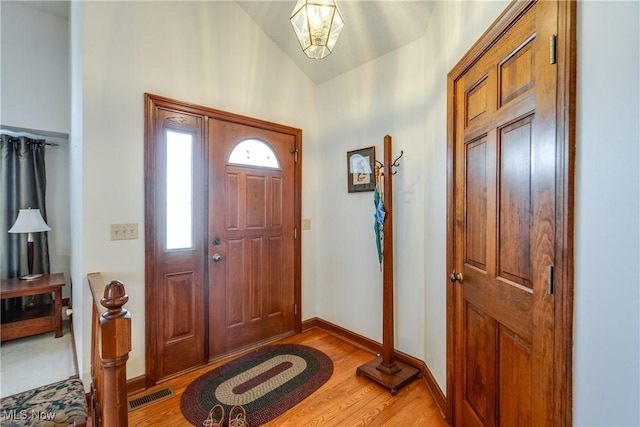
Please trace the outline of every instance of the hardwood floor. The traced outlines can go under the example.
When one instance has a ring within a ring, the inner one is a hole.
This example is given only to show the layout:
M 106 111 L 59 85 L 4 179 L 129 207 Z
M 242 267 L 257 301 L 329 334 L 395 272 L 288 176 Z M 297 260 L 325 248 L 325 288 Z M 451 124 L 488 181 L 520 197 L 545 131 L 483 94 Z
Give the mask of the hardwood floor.
M 274 427 L 287 426 L 410 426 L 447 427 L 422 378 L 415 380 L 403 388 L 394 396 L 386 389 L 366 378 L 356 376 L 355 372 L 357 367 L 373 358 L 372 354 L 357 347 L 320 329 L 314 328 L 300 334 L 278 341 L 278 343 L 290 343 L 306 345 L 322 351 L 330 357 L 335 365 L 332 377 L 320 389 L 291 409 L 265 425 Z M 160 388 L 168 384 L 172 386 L 176 395 L 168 399 L 140 408 L 129 413 L 129 426 L 188 426 L 192 425 L 181 415 L 180 400 L 186 387 L 194 380 L 204 373 L 229 360 L 224 360 L 213 364 L 171 380 L 156 387 Z

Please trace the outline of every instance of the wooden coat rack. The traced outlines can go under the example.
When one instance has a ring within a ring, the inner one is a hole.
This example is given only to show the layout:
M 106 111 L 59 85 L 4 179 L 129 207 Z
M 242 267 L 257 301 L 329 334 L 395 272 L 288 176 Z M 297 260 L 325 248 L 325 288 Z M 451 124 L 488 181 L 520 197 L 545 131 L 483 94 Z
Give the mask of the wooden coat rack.
M 392 395 L 396 394 L 399 389 L 421 374 L 420 370 L 395 359 L 394 340 L 394 308 L 393 299 L 394 295 L 393 272 L 393 215 L 392 192 L 392 176 L 396 173 L 391 169 L 399 166 L 398 160 L 402 157 L 403 153 L 392 162 L 392 137 L 387 134 L 384 138 L 384 160 L 383 169 L 384 183 L 383 188 L 385 215 L 383 226 L 383 256 L 382 260 L 383 270 L 383 332 L 382 355 L 371 361 L 357 368 L 356 374 L 367 377 L 389 389 Z

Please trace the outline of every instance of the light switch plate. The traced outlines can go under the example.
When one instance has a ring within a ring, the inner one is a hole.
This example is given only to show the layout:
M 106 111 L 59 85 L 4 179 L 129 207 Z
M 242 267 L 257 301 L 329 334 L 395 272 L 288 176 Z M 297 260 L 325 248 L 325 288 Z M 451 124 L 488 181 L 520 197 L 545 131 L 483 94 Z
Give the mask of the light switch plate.
M 123 224 L 111 224 L 111 240 L 129 240 L 138 238 L 138 223 L 125 223 Z
M 305 230 L 310 230 L 311 228 L 311 219 L 302 219 L 302 229 Z

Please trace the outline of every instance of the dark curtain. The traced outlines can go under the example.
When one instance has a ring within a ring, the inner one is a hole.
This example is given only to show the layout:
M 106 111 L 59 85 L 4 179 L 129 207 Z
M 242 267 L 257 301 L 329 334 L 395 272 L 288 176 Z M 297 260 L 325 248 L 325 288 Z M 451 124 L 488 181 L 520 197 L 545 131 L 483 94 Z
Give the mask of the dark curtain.
M 16 277 L 27 273 L 27 251 L 26 234 L 18 233 L 7 233 L 17 218 L 19 210 L 29 208 L 39 209 L 46 223 L 47 219 L 45 202 L 46 184 L 45 153 L 45 140 L 37 140 L 22 136 L 19 137 L 1 134 L 0 159 L 0 278 Z M 48 242 L 48 232 L 33 233 L 34 241 L 34 252 L 33 273 L 50 274 Z

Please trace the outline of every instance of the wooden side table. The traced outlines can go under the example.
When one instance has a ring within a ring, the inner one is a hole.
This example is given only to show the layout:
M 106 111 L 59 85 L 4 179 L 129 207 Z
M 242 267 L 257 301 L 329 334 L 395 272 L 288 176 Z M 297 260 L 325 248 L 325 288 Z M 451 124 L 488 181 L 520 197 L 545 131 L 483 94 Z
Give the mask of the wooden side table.
M 29 310 L 6 310 L 2 309 L 0 323 L 0 340 L 4 341 L 51 331 L 55 331 L 55 338 L 63 336 L 62 325 L 62 288 L 65 284 L 64 273 L 57 273 L 43 276 L 33 280 L 22 280 L 18 278 L 2 279 L 0 285 L 0 298 L 3 299 L 50 293 L 55 293 L 54 304 L 48 304 Z

